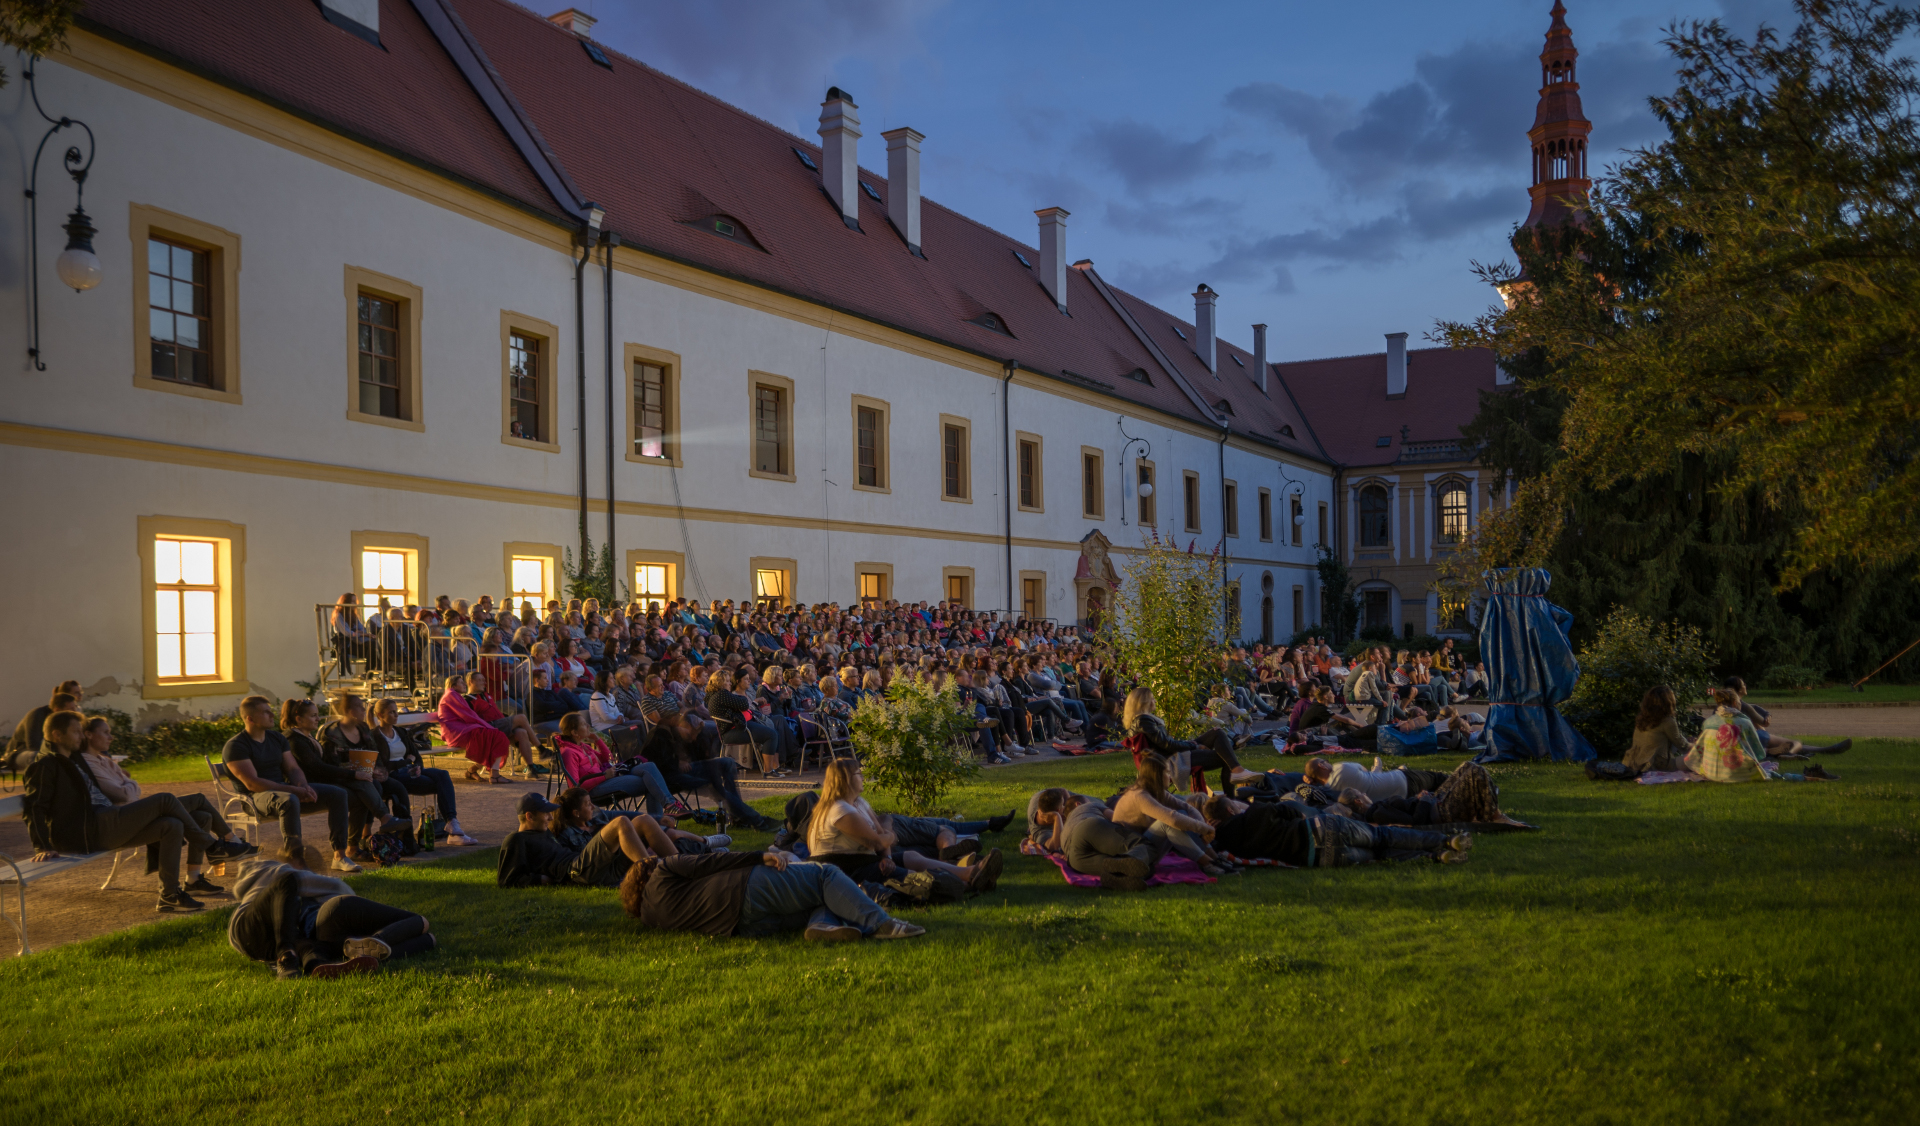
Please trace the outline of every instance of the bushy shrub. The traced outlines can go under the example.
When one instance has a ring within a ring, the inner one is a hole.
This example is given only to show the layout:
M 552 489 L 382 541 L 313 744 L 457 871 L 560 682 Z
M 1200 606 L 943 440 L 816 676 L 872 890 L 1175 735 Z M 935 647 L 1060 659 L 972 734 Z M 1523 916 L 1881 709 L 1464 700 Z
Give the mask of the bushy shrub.
M 134 731 L 131 718 L 127 713 L 112 708 L 85 708 L 85 715 L 105 717 L 113 731 L 112 753 L 126 755 L 129 763 L 181 756 L 218 756 L 225 743 L 245 728 L 237 712 L 205 717 L 191 717 L 160 723 L 144 733 Z
M 955 783 L 976 773 L 979 765 L 962 741 L 975 727 L 970 711 L 963 711 L 956 687 L 950 682 L 937 694 L 926 682 L 906 675 L 894 678 L 884 698 L 868 697 L 861 702 L 850 723 L 852 739 L 862 759 L 862 772 L 867 781 L 904 802 L 912 814 L 925 815 L 938 809 L 942 797 Z
M 1805 690 L 1819 687 L 1823 683 L 1824 677 L 1820 670 L 1803 666 L 1791 665 L 1778 665 L 1767 669 L 1760 678 L 1760 686 L 1775 690 Z
M 1631 744 L 1634 720 L 1646 691 L 1664 683 L 1676 692 L 1678 722 L 1683 735 L 1690 739 L 1700 731 L 1701 719 L 1693 709 L 1714 682 L 1712 669 L 1714 658 L 1698 628 L 1670 623 L 1662 624 L 1617 606 L 1599 627 L 1594 639 L 1578 653 L 1582 674 L 1571 698 L 1560 709 L 1604 757 L 1619 758 Z

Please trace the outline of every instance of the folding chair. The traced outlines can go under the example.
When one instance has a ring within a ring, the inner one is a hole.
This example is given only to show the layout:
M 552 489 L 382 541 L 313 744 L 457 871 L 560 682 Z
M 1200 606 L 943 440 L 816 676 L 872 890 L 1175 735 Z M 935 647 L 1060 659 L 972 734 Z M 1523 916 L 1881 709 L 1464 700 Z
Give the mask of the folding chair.
M 224 763 L 215 764 L 209 755 L 202 755 L 216 789 L 216 797 L 221 804 L 221 815 L 230 826 L 240 830 L 243 837 L 256 845 L 258 818 L 249 796 L 238 788 L 238 783 Z

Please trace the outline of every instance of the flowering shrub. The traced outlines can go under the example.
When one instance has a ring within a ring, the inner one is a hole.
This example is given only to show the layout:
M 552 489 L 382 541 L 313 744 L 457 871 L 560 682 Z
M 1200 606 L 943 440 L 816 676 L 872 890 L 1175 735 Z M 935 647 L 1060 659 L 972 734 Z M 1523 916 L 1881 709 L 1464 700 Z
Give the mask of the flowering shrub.
M 924 815 L 937 809 L 943 796 L 954 784 L 977 773 L 978 765 L 963 739 L 974 730 L 974 718 L 962 706 L 956 687 L 950 683 L 937 693 L 920 678 L 902 675 L 893 680 L 884 698 L 870 697 L 861 702 L 850 723 L 852 739 L 862 761 L 862 772 L 868 782 L 904 802 L 912 814 Z

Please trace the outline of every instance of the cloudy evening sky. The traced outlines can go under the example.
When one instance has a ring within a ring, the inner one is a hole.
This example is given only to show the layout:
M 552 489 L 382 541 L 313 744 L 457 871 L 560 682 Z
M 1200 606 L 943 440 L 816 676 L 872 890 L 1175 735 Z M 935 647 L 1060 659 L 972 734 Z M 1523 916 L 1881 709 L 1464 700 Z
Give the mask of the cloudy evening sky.
M 1268 322 L 1275 360 L 1379 351 L 1384 332 L 1427 333 L 1438 319 L 1472 317 L 1494 299 L 1468 272 L 1471 259 L 1501 259 L 1511 227 L 1527 213 L 1528 143 L 1551 0 L 1277 0 L 1199 4 L 1144 0 L 701 0 L 574 0 L 600 19 L 594 37 L 793 132 L 815 140 L 820 100 L 830 83 L 850 90 L 861 108 L 861 164 L 885 174 L 884 130 L 908 124 L 925 134 L 922 181 L 926 196 L 1032 244 L 1037 207 L 1069 209 L 1069 259 L 1091 258 L 1107 278 L 1190 319 L 1192 290 L 1203 280 L 1219 292 L 1223 335 L 1250 347 L 1250 323 Z M 1626 149 L 1658 139 L 1645 98 L 1672 89 L 1672 64 L 1658 41 L 1672 21 L 1720 18 L 1744 34 L 1759 21 L 1790 23 L 1788 0 L 1568 0 L 1596 172 Z

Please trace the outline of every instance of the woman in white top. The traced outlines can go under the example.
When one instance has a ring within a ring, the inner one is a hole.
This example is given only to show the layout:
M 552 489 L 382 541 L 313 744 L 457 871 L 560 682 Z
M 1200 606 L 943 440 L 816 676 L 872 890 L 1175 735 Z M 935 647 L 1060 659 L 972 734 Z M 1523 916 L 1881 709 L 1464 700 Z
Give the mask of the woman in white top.
M 857 880 L 879 882 L 897 875 L 902 867 L 910 871 L 942 871 L 958 877 L 975 893 L 993 890 L 1003 862 L 998 848 L 966 858 L 974 863 L 964 867 L 924 856 L 914 851 L 901 851 L 898 865 L 892 858 L 896 841 L 890 817 L 879 816 L 863 798 L 863 780 L 856 760 L 842 758 L 829 762 L 822 780 L 819 800 L 807 824 L 806 839 L 810 860 L 840 867 Z

